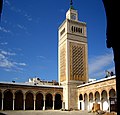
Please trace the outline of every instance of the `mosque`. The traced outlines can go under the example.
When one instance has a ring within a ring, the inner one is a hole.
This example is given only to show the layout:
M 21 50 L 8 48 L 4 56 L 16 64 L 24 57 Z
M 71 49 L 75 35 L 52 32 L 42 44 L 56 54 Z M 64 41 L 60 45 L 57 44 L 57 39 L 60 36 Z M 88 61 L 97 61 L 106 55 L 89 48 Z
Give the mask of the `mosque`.
M 50 109 L 57 110 L 61 109 L 64 110 L 86 110 L 91 111 L 93 108 L 93 106 L 96 102 L 99 106 L 100 110 L 109 111 L 111 110 L 109 109 L 115 109 L 116 101 L 117 100 L 110 100 L 115 98 L 116 96 L 116 78 L 114 75 L 109 77 L 105 78 L 99 80 L 89 81 L 88 72 L 88 53 L 87 34 L 87 30 L 86 23 L 78 20 L 78 12 L 73 7 L 72 3 L 71 1 L 70 7 L 66 13 L 66 18 L 59 27 L 58 32 L 58 77 L 59 81 L 43 81 L 38 78 L 30 78 L 28 82 L 22 83 L 16 83 L 15 81 L 11 82 L 0 82 L 0 110 L 46 110 Z

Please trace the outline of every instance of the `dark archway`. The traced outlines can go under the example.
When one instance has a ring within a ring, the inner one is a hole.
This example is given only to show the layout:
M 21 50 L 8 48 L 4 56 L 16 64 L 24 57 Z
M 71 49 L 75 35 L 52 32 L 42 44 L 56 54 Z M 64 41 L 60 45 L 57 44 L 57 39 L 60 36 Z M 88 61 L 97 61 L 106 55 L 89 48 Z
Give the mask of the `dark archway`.
M 43 99 L 43 94 L 42 93 L 38 93 L 36 96 L 36 110 L 42 110 L 43 108 L 43 102 L 44 104 Z
M 0 111 L 2 108 L 2 93 L 0 91 Z
M 114 88 L 113 90 L 112 88 L 109 92 L 109 96 L 110 98 L 114 98 L 116 95 Z
M 3 109 L 6 110 L 13 110 L 13 95 L 11 91 L 9 90 L 8 90 L 4 92 L 4 99 L 3 103 L 5 103 L 3 105 Z
M 83 97 L 81 93 L 79 96 L 79 100 L 83 100 Z
M 28 110 L 34 110 L 34 105 L 33 94 L 30 92 L 29 91 L 26 95 L 25 105 L 25 109 Z
M 56 94 L 55 97 L 55 109 L 58 110 L 62 108 L 62 104 L 61 95 L 60 94 Z
M 99 102 L 100 100 L 100 94 L 97 90 L 95 93 L 95 102 Z
M 93 94 L 92 91 L 89 95 L 89 101 L 93 101 Z
M 50 93 L 46 95 L 45 108 L 46 109 L 52 109 L 53 105 L 52 95 Z
M 15 94 L 15 110 L 23 110 L 23 95 L 22 91 L 17 91 Z

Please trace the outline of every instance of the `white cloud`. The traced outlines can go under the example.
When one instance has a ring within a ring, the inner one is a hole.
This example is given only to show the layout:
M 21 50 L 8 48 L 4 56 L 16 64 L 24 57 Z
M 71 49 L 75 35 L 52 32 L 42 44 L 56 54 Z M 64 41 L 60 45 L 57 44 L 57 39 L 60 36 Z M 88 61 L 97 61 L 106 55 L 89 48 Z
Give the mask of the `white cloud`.
M 9 68 L 14 67 L 14 64 L 10 61 L 6 58 L 8 57 L 6 57 L 2 54 L 0 54 L 0 67 L 4 67 Z
M 47 59 L 43 56 L 36 56 L 41 59 Z
M 2 50 L 1 49 L 1 54 L 8 55 L 9 56 L 13 56 L 17 54 L 9 52 Z
M 13 62 L 14 65 L 25 66 L 27 65 L 25 63 L 21 63 Z
M 21 29 L 26 30 L 25 26 L 23 25 L 17 24 L 17 26 Z
M 102 69 L 104 67 L 110 65 L 113 61 L 113 54 L 111 53 L 112 54 L 107 54 L 94 57 L 90 60 L 89 65 L 89 72 L 90 74 L 97 71 Z
M 94 78 L 99 77 L 104 77 L 105 75 L 105 68 L 109 68 L 106 70 L 113 71 L 114 71 L 114 67 L 110 67 L 111 64 L 113 64 L 113 54 L 111 53 L 106 53 L 106 54 L 94 57 L 93 56 L 91 60 L 90 58 L 89 65 L 89 75 L 91 76 L 88 76 L 93 78 L 94 76 Z
M 32 17 L 25 11 L 19 8 L 15 7 L 7 0 L 5 2 L 5 3 L 10 9 L 11 10 L 21 15 L 27 19 L 28 21 L 32 21 Z
M 2 45 L 7 45 L 9 43 L 5 42 L 1 42 L 3 43 L 0 43 Z
M 0 51 L 0 68 L 2 68 L 6 71 L 19 71 L 23 70 L 22 67 L 27 65 L 26 64 L 26 63 L 17 62 L 15 61 L 11 61 L 10 58 L 11 56 L 15 56 L 17 54 L 9 52 L 8 52 L 1 50 Z
M 11 31 L 5 28 L 0 26 L 0 31 L 7 33 L 11 33 Z

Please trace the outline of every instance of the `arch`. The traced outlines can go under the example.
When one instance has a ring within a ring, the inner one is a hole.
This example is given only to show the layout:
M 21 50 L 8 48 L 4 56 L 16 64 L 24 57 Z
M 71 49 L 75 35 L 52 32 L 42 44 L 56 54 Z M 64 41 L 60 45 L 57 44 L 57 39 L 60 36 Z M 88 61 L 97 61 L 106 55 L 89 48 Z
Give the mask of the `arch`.
M 91 91 L 89 94 L 89 110 L 92 110 L 93 106 L 93 93 Z
M 33 95 L 30 91 L 26 93 L 25 108 L 27 110 L 33 110 L 34 108 L 34 99 Z
M 55 109 L 58 110 L 62 108 L 62 104 L 61 95 L 60 94 L 56 94 L 55 97 Z
M 84 105 L 86 111 L 88 108 L 88 96 L 85 92 L 84 97 Z
M 48 93 L 49 94 L 46 94 L 45 107 L 45 109 L 52 109 L 53 105 L 53 99 L 52 94 Z
M 0 111 L 2 108 L 2 94 L 0 90 Z
M 79 100 L 83 100 L 83 95 L 81 93 L 79 96 Z
M 13 108 L 13 95 L 11 91 L 10 90 L 6 90 L 5 92 L 4 90 L 4 97 L 3 104 L 4 102 L 3 107 L 3 109 L 6 110 L 12 110 Z
M 61 101 L 63 99 L 63 95 L 62 92 L 59 91 L 55 93 L 55 95 L 58 94 L 62 95 L 61 96 Z
M 114 89 L 110 89 L 109 93 L 109 97 L 112 98 L 113 98 L 117 95 L 116 94 Z
M 43 108 L 43 102 L 44 104 L 43 98 L 43 94 L 39 92 L 39 93 L 36 94 L 36 110 L 42 110 Z
M 107 91 L 105 90 L 103 90 L 101 94 L 101 100 L 107 100 Z
M 100 101 L 100 94 L 97 90 L 95 93 L 95 100 L 96 102 Z
M 89 94 L 89 101 L 93 101 L 93 93 L 91 91 Z
M 15 92 L 15 110 L 23 110 L 23 102 L 24 104 L 23 99 L 23 94 L 21 90 L 19 90 Z
M 105 90 L 103 90 L 101 94 L 101 98 L 102 108 L 103 111 L 107 111 L 109 106 L 108 102 L 107 101 L 108 97 L 107 99 L 107 91 Z

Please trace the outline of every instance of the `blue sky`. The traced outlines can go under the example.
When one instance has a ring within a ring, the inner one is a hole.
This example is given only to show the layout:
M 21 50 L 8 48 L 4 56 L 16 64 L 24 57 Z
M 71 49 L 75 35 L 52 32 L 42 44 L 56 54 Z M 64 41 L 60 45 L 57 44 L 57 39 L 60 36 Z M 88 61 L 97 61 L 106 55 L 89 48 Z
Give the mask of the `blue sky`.
M 10 81 L 14 80 L 17 82 L 23 82 L 28 81 L 28 78 L 34 77 L 38 77 L 42 80 L 58 80 L 58 62 L 57 64 L 58 58 L 58 28 L 65 18 L 66 13 L 70 6 L 70 0 L 4 0 L 4 2 L 1 22 L 0 25 L 0 81 Z M 112 49 L 108 49 L 106 46 L 106 20 L 104 8 L 101 0 L 73 0 L 73 5 L 76 10 L 78 10 L 79 20 L 83 22 L 86 22 L 87 26 L 88 52 L 88 56 L 89 78 L 101 79 L 105 77 L 105 70 L 114 71 L 114 66 Z

